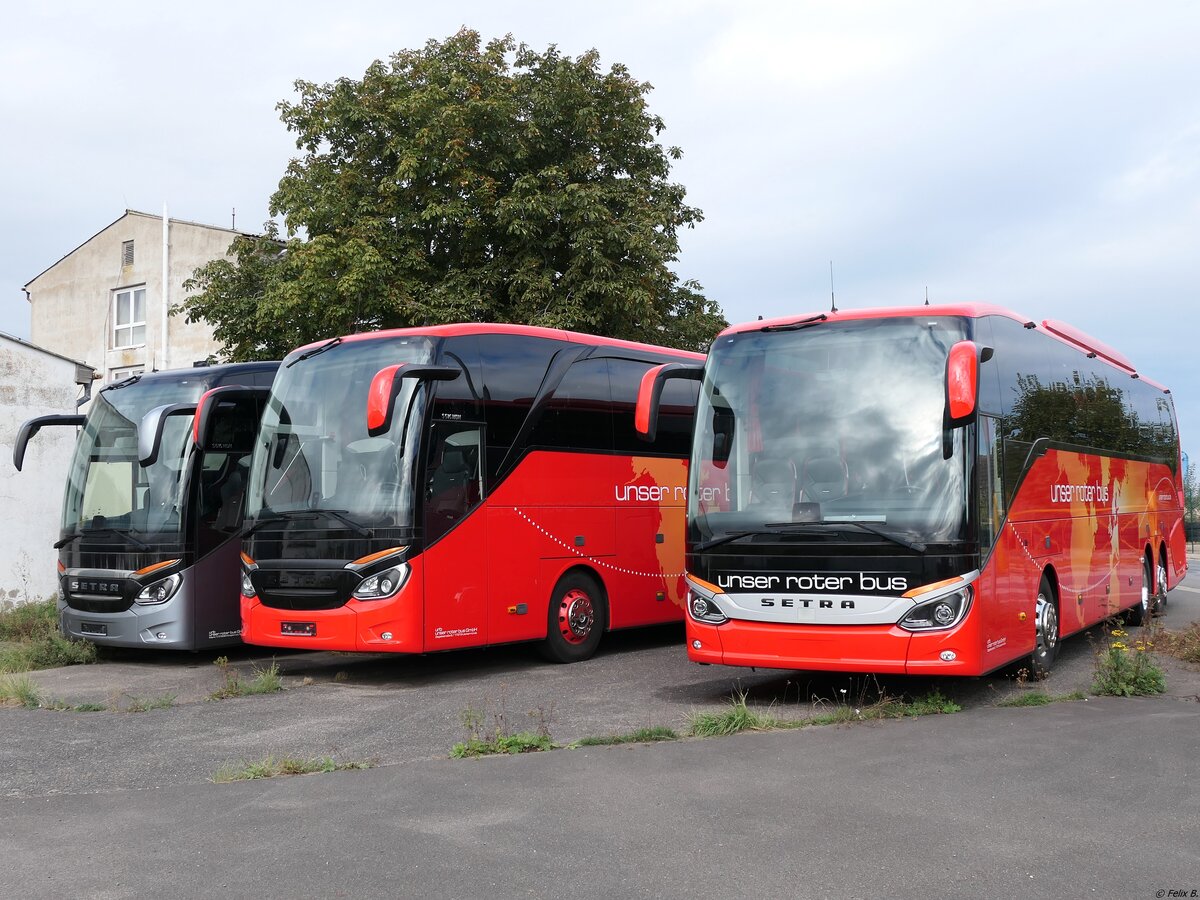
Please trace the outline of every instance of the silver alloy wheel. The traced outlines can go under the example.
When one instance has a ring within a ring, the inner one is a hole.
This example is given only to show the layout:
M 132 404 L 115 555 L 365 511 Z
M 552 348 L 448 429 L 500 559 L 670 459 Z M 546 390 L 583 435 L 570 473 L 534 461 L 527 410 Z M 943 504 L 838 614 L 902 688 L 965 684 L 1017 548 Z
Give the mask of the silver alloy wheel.
M 1059 638 L 1057 613 L 1054 603 L 1043 591 L 1039 591 L 1036 604 L 1035 655 L 1042 657 L 1050 656 L 1054 654 Z
M 1156 613 L 1161 614 L 1164 610 L 1167 604 L 1167 574 L 1165 564 L 1160 557 L 1160 559 L 1156 566 L 1156 593 L 1154 609 Z

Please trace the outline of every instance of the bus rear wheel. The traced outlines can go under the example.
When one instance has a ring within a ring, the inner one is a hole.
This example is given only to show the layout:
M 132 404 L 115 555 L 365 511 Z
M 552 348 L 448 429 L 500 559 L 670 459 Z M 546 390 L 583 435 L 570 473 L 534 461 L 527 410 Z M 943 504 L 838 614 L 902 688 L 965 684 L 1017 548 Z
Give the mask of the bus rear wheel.
M 594 578 L 580 572 L 573 572 L 564 576 L 557 584 L 550 600 L 547 636 L 540 648 L 543 656 L 550 661 L 565 663 L 582 661 L 593 655 L 600 641 L 607 619 L 607 606 L 602 590 Z
M 1165 555 L 1161 553 L 1155 569 L 1156 575 L 1155 585 L 1154 614 L 1159 615 L 1165 614 L 1168 594 Z
M 1150 560 L 1143 558 L 1140 596 L 1138 604 L 1127 611 L 1125 618 L 1127 625 L 1140 626 L 1148 623 L 1153 612 L 1155 603 L 1153 592 L 1153 586 Z
M 1050 670 L 1057 655 L 1060 641 L 1059 621 L 1054 593 L 1047 578 L 1043 575 L 1038 592 L 1035 613 L 1035 648 L 1030 658 L 1031 668 L 1035 677 L 1044 677 Z

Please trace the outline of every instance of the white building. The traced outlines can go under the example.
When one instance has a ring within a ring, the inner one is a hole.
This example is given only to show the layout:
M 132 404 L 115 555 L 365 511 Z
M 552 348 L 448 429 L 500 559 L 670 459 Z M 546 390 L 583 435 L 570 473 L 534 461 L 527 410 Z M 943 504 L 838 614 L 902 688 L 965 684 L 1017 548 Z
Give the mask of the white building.
M 76 414 L 78 401 L 91 390 L 93 368 L 0 332 L 0 457 L 0 534 L 0 606 L 53 596 L 57 590 L 57 551 L 52 547 L 59 537 L 63 492 L 78 429 L 70 427 L 48 427 L 38 432 L 28 444 L 22 472 L 13 466 L 13 449 L 21 423 L 33 417 L 54 414 Z
M 169 316 L 168 309 L 184 300 L 183 284 L 199 266 L 227 255 L 228 249 L 240 232 L 126 209 L 124 214 L 27 283 L 25 289 L 31 308 L 31 339 L 34 344 L 93 366 L 106 384 L 140 371 L 187 367 L 216 354 L 218 347 L 206 322 L 188 323 L 183 315 Z

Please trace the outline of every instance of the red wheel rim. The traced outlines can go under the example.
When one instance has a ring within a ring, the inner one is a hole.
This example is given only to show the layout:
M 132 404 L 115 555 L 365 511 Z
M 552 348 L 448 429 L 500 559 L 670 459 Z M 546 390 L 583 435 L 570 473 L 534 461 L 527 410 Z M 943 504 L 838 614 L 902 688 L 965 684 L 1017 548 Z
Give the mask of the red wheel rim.
M 585 591 L 578 589 L 571 589 L 560 600 L 557 616 L 558 626 L 563 639 L 571 644 L 580 644 L 587 640 L 594 626 L 594 610 L 591 598 Z

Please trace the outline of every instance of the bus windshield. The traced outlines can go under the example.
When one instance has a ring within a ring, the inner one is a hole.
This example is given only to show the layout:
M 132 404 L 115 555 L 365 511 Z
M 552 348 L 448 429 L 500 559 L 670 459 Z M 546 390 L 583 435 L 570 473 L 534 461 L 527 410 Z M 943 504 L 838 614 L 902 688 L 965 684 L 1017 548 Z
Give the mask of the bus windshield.
M 869 531 L 914 542 L 956 541 L 967 536 L 966 428 L 944 433 L 945 367 L 950 346 L 966 337 L 965 321 L 952 316 L 820 322 L 787 330 L 735 334 L 717 341 L 711 351 L 700 399 L 690 478 L 688 517 L 694 542 L 702 543 L 736 533 L 830 532 L 856 541 Z
M 414 511 L 414 471 L 426 393 L 418 380 L 403 379 L 389 433 L 376 437 L 368 436 L 366 416 L 369 388 L 378 370 L 401 363 L 428 363 L 433 357 L 433 343 L 426 337 L 408 336 L 343 342 L 316 353 L 290 355 L 279 371 L 264 413 L 251 464 L 246 505 L 247 519 L 260 521 L 321 510 L 341 516 L 346 527 L 413 525 Z
M 202 379 L 160 380 L 147 378 L 119 388 L 103 390 L 94 401 L 74 453 L 64 500 L 63 531 L 68 532 L 99 530 L 146 533 L 162 538 L 181 535 L 181 510 L 186 498 L 185 483 L 192 417 L 184 414 L 167 418 L 157 461 L 152 466 L 142 467 L 138 459 L 138 425 L 146 412 L 161 405 L 196 402 L 206 385 Z

